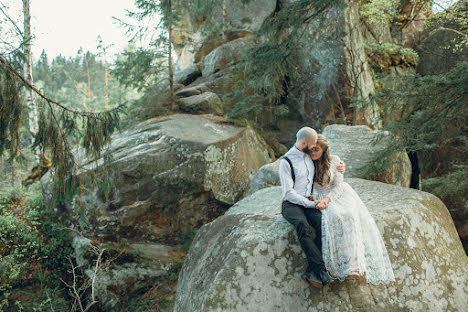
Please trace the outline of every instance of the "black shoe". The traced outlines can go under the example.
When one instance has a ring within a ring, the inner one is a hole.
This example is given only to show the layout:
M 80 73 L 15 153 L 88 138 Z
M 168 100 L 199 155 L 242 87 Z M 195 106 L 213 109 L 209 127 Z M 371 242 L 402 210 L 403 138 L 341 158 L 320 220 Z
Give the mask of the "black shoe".
M 305 280 L 308 283 L 317 288 L 322 288 L 322 281 L 312 272 L 305 272 L 301 274 L 301 278 Z
M 331 277 L 327 271 L 321 271 L 319 275 L 321 280 L 322 286 L 324 287 L 333 281 Z

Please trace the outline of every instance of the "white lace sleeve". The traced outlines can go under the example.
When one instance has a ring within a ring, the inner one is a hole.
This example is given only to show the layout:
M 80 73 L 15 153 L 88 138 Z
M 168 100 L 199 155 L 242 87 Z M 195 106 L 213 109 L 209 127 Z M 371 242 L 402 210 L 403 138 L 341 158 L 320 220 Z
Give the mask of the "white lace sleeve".
M 331 156 L 333 157 L 330 170 L 332 175 L 330 186 L 330 190 L 329 197 L 332 202 L 337 200 L 337 199 L 341 197 L 344 191 L 343 186 L 343 182 L 344 178 L 343 174 L 338 172 L 337 169 L 337 165 L 339 164 L 340 160 L 341 159 L 337 156 L 335 155 Z

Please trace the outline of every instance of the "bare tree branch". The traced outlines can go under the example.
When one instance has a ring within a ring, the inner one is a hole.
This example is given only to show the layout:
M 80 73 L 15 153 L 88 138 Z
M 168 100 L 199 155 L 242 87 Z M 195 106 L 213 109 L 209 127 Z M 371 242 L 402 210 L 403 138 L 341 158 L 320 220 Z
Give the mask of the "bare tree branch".
M 7 7 L 2 3 L 0 1 L 0 12 L 3 13 L 3 14 L 14 27 L 21 38 L 24 38 L 24 35 L 20 28 L 16 25 L 16 24 L 5 11 L 2 7 Z
M 38 95 L 49 103 L 58 106 L 64 110 L 69 111 L 69 112 L 83 116 L 90 116 L 94 115 L 93 113 L 78 111 L 70 109 L 59 103 L 49 98 L 44 95 L 27 81 L 24 77 L 15 70 L 12 66 L 3 56 L 3 54 L 0 54 L 0 62 L 6 65 L 8 69 L 24 83 L 27 87 L 31 89 Z M 93 116 L 93 118 L 100 119 L 98 116 Z

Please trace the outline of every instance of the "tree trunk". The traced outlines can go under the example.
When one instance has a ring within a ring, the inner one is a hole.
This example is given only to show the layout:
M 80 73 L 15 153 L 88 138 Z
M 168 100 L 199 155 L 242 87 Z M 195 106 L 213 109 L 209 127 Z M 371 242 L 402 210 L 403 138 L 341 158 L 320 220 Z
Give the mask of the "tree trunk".
M 168 52 L 169 54 L 168 58 L 169 66 L 169 77 L 170 93 L 171 109 L 175 111 L 175 105 L 174 84 L 174 74 L 173 70 L 172 51 L 173 36 L 172 34 L 173 22 L 172 9 L 172 5 L 171 0 L 168 0 L 169 24 L 168 22 L 169 42 Z
M 108 110 L 109 110 L 108 101 L 108 66 L 105 58 L 105 109 Z
M 222 14 L 223 18 L 222 32 L 222 40 L 223 44 L 225 44 L 227 43 L 226 32 L 226 22 L 227 18 L 226 5 L 226 0 L 223 0 L 222 5 Z
M 87 99 L 90 100 L 91 100 L 91 91 L 90 74 L 88 64 L 86 56 L 85 57 L 85 62 L 87 74 L 88 81 L 87 90 Z
M 33 86 L 32 71 L 31 41 L 32 37 L 31 36 L 30 11 L 30 0 L 23 0 L 24 24 L 24 36 L 23 40 L 24 46 L 24 53 L 25 57 L 24 62 L 24 76 L 27 81 Z M 25 95 L 26 104 L 29 109 L 29 126 L 31 134 L 34 138 L 38 131 L 38 119 L 36 106 L 34 102 L 33 95 L 33 91 L 29 88 L 25 88 L 26 97 Z M 39 162 L 39 150 L 37 147 L 34 152 L 36 162 Z
M 11 160 L 11 187 L 14 187 L 15 186 L 16 174 L 14 163 L 14 160 Z

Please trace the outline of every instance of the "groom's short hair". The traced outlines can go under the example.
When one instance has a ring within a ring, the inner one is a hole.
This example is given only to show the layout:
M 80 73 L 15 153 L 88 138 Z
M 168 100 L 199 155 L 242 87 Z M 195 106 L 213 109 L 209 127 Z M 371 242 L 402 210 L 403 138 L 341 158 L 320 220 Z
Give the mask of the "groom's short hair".
M 303 127 L 298 131 L 296 135 L 297 141 L 298 142 L 302 140 L 306 140 L 311 137 L 313 136 L 317 136 L 317 132 L 313 129 L 309 127 Z

